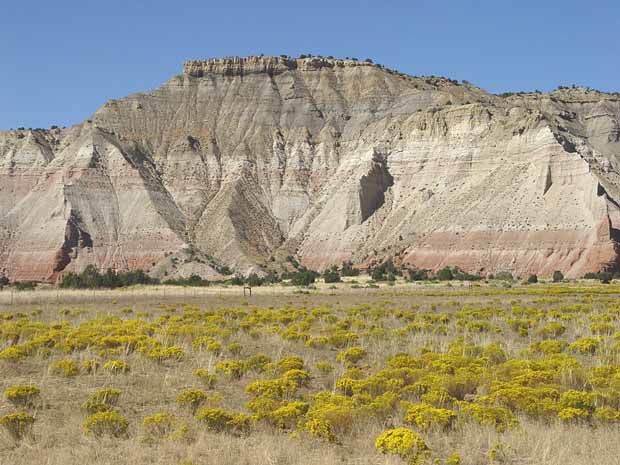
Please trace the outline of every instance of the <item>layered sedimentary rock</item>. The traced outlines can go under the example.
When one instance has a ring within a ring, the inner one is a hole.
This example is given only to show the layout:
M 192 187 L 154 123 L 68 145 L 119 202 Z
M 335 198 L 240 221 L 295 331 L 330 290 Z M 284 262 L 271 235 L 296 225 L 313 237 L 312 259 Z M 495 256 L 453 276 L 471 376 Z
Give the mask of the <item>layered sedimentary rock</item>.
M 54 280 L 64 272 L 79 270 L 88 264 L 119 269 L 142 268 L 163 277 L 176 272 L 168 266 L 182 256 L 185 263 L 200 255 L 202 266 L 183 265 L 209 277 L 218 263 L 243 273 L 277 268 L 290 255 L 296 256 L 301 263 L 319 270 L 346 260 L 362 265 L 390 258 L 413 267 L 436 269 L 448 265 L 483 274 L 506 270 L 522 276 L 527 273 L 550 274 L 557 269 L 570 276 L 617 266 L 620 222 L 620 96 L 581 88 L 499 97 L 471 85 L 446 79 L 410 77 L 367 62 L 326 58 L 249 57 L 186 62 L 183 72 L 155 90 L 108 102 L 86 122 L 68 129 L 43 131 L 18 130 L 0 133 L 0 267 L 12 279 Z

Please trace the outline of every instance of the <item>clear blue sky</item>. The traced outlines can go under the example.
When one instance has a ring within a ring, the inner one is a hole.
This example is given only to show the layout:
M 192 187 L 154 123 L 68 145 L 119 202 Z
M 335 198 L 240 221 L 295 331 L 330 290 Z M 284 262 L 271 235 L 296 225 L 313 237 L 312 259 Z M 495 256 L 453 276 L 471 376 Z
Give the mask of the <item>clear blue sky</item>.
M 558 85 L 580 84 L 608 91 L 620 91 L 620 0 L 582 0 L 382 1 L 311 0 L 307 1 L 161 0 L 37 0 L 6 1 L 0 10 L 0 129 L 74 124 L 86 118 L 109 98 L 118 98 L 137 91 L 153 89 L 180 71 L 184 59 L 253 54 L 285 54 L 296 56 L 302 53 L 369 58 L 390 67 L 415 75 L 441 75 L 472 82 L 492 92 L 528 90 L 550 90 Z

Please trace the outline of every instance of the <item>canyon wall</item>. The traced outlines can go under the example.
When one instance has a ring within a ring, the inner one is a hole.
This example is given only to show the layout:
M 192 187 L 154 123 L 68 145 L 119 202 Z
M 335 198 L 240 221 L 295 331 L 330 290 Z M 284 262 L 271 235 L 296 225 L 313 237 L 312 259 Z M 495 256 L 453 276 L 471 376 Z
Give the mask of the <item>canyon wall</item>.
M 162 277 L 175 277 L 191 271 L 217 278 L 217 266 L 226 265 L 242 274 L 286 267 L 287 257 L 294 256 L 304 265 L 319 270 L 346 260 L 365 266 L 389 258 L 412 267 L 438 269 L 448 265 L 481 274 L 510 271 L 517 275 L 549 275 L 557 269 L 572 277 L 617 266 L 620 222 L 620 96 L 581 88 L 498 97 L 472 85 L 442 78 L 409 76 L 366 62 L 326 58 L 248 57 L 185 62 L 182 73 L 155 90 L 108 102 L 87 121 L 68 129 L 0 131 L 0 269 L 12 279 L 54 281 L 63 273 L 93 264 L 101 269 L 144 269 Z

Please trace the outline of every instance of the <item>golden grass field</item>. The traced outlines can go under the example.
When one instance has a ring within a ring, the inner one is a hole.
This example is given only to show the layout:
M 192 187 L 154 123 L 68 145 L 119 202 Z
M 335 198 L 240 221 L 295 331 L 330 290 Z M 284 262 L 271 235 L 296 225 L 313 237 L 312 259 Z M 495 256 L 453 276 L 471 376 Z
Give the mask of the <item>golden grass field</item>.
M 113 291 L 59 291 L 53 288 L 0 294 L 0 465 L 143 464 L 189 465 L 300 464 L 469 464 L 602 465 L 620 463 L 620 284 L 566 283 L 506 287 L 501 283 L 401 284 L 368 288 L 358 277 L 359 284 L 344 283 L 305 290 L 281 286 L 254 288 L 252 298 L 236 287 L 181 288 L 153 287 Z

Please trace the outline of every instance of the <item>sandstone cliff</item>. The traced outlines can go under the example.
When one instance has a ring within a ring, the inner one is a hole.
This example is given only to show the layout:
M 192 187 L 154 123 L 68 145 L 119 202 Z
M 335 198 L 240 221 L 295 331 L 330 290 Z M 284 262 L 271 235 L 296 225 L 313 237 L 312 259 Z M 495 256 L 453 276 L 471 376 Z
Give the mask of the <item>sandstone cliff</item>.
M 362 264 L 391 258 L 414 266 L 435 269 L 454 264 L 470 272 L 490 273 L 502 270 L 547 275 L 558 269 L 571 277 L 619 264 L 620 216 L 620 96 L 580 88 L 498 97 L 469 84 L 441 78 L 414 78 L 365 62 L 325 58 L 249 57 L 186 62 L 182 73 L 155 90 L 108 102 L 86 122 L 68 129 L 0 131 L 0 268 L 12 279 L 54 280 L 64 271 L 81 269 L 88 264 L 119 269 L 143 268 L 164 276 L 180 272 L 168 266 L 192 249 L 204 258 L 200 267 L 185 267 L 212 277 L 217 263 L 244 273 L 275 267 L 294 254 L 303 264 L 318 269 L 347 260 Z

